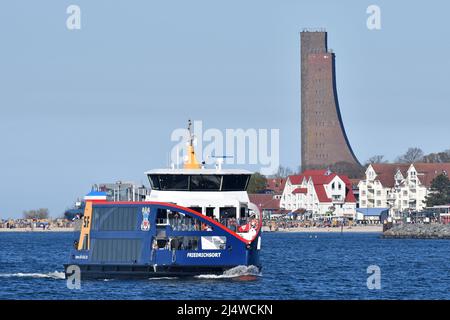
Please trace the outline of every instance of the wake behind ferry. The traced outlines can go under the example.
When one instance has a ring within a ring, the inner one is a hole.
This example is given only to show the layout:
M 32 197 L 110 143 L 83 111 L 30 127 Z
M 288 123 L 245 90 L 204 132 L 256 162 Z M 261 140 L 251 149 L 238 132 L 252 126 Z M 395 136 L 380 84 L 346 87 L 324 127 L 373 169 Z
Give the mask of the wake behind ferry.
M 208 169 L 198 162 L 195 155 L 191 125 L 189 121 L 189 132 L 188 155 L 182 169 L 168 169 L 152 170 L 145 173 L 150 181 L 151 191 L 143 201 L 114 201 L 105 192 L 93 191 L 86 196 L 78 239 L 74 244 L 68 263 L 64 265 L 66 276 L 72 275 L 73 269 L 68 267 L 75 265 L 80 268 L 82 278 L 104 278 L 131 277 L 135 278 L 191 276 L 209 274 L 222 274 L 226 271 L 238 266 L 255 266 L 261 270 L 259 255 L 261 244 L 261 233 L 262 217 L 256 205 L 250 203 L 246 190 L 252 173 L 245 170 L 223 169 L 220 161 L 214 168 Z

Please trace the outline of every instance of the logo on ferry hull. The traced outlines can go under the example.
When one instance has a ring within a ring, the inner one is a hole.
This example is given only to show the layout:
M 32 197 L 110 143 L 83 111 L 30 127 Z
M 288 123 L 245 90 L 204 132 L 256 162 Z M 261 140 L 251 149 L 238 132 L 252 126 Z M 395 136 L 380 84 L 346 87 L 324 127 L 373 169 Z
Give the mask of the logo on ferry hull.
M 142 211 L 143 219 L 141 225 L 141 230 L 144 231 L 149 231 L 150 229 L 150 224 L 149 220 L 150 208 L 148 207 L 144 207 L 143 209 L 142 207 Z

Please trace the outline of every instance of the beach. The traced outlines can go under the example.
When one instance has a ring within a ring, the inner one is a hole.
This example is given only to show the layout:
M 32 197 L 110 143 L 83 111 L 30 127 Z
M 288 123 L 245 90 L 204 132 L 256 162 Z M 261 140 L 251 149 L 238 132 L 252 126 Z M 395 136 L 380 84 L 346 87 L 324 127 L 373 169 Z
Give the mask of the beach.
M 278 230 L 272 232 L 290 232 L 313 233 L 340 233 L 341 231 L 345 233 L 382 233 L 383 228 L 382 225 L 368 225 L 366 226 L 353 226 L 349 227 L 347 226 L 342 228 L 338 227 L 301 227 L 283 228 L 279 228 Z M 263 231 L 270 232 L 268 228 L 264 228 Z

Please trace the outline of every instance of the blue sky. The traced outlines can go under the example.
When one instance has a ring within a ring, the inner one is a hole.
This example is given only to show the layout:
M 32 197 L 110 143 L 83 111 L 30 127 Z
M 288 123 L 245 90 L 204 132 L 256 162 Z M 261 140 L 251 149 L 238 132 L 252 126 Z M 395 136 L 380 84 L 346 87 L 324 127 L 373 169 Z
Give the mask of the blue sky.
M 92 183 L 125 180 L 145 181 L 144 170 L 165 166 L 171 146 L 170 135 L 173 129 L 185 126 L 188 118 L 202 120 L 205 128 L 280 128 L 280 164 L 296 168 L 300 162 L 299 31 L 306 27 L 325 27 L 328 32 L 329 45 L 336 53 L 338 92 L 343 120 L 355 154 L 362 162 L 374 154 L 382 154 L 391 160 L 411 146 L 419 146 L 427 153 L 448 149 L 450 136 L 448 87 L 450 70 L 448 55 L 450 51 L 448 16 L 450 4 L 442 1 L 421 1 L 414 4 L 408 1 L 269 1 L 265 0 L 229 1 L 110 1 L 58 0 L 32 1 L 3 1 L 0 13 L 0 151 L 0 217 L 20 217 L 23 210 L 48 206 L 52 216 L 59 216 L 78 197 L 88 192 Z M 371 31 L 366 28 L 366 9 L 371 3 L 381 7 L 382 30 Z M 66 28 L 66 8 L 71 4 L 80 5 L 82 30 L 70 31 Z

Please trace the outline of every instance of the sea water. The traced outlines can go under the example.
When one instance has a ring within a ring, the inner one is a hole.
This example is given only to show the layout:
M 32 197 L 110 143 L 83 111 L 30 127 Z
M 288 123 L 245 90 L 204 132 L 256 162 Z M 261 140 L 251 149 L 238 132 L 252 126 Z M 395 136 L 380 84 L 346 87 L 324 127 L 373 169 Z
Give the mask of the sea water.
M 190 278 L 167 277 L 138 280 L 82 280 L 80 290 L 68 289 L 62 267 L 66 261 L 73 242 L 73 233 L 10 233 L 0 232 L 0 299 L 450 299 L 450 240 L 438 240 L 382 239 L 379 233 L 263 233 L 261 258 L 263 269 L 258 271 L 253 267 L 240 266 L 219 276 L 203 275 Z M 369 289 L 368 278 L 373 277 L 371 265 L 379 267 L 378 279 L 381 289 Z

